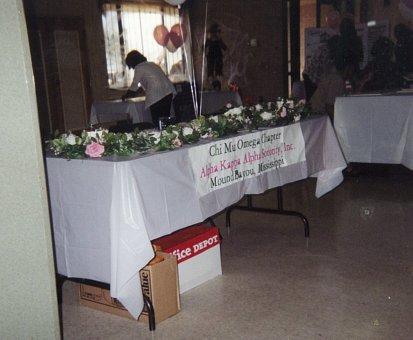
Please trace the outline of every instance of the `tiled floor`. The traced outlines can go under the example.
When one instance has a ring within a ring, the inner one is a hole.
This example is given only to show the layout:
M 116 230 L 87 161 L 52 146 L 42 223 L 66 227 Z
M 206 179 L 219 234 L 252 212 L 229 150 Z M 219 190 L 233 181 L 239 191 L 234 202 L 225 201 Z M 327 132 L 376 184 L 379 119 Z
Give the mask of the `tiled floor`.
M 342 185 L 318 200 L 314 197 L 315 183 L 312 179 L 285 186 L 284 204 L 286 208 L 301 210 L 310 220 L 311 236 L 307 246 L 300 220 L 296 218 L 254 214 L 247 212 L 235 212 L 230 237 L 226 232 L 222 213 L 216 219 L 224 238 L 221 246 L 223 275 L 181 295 L 182 310 L 179 314 L 158 324 L 155 332 L 149 332 L 147 325 L 79 306 L 77 299 L 76 283 L 66 282 L 63 289 L 63 322 L 65 339 L 297 339 L 413 339 L 413 177 L 412 172 L 364 174 L 357 177 L 347 177 Z M 275 190 L 255 198 L 259 206 L 270 206 L 275 203 Z

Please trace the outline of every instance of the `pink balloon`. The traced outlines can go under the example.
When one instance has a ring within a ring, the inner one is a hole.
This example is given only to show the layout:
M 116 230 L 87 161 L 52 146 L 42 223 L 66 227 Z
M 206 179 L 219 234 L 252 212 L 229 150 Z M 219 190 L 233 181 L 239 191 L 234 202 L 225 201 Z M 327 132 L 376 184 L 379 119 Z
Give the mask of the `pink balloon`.
M 163 25 L 159 25 L 157 26 L 156 26 L 153 32 L 154 38 L 158 44 L 165 47 L 167 44 L 169 40 L 169 32 L 167 28 Z
M 334 29 L 338 29 L 338 28 L 340 24 L 340 19 L 341 21 L 340 15 L 335 9 L 334 11 L 330 11 L 326 16 L 326 23 L 328 27 Z
M 174 53 L 177 49 L 171 40 L 169 39 L 166 45 L 167 50 L 172 53 Z

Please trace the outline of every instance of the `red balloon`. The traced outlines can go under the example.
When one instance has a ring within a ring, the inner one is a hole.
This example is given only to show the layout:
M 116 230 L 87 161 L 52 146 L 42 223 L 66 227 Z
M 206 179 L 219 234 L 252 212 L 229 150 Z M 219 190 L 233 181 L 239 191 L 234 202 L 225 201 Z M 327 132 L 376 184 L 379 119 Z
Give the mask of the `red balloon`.
M 169 40 L 169 32 L 167 28 L 163 25 L 159 25 L 157 26 L 156 26 L 153 32 L 154 38 L 158 44 L 165 47 L 167 44 Z
M 186 39 L 187 32 L 184 26 L 179 25 L 181 24 L 176 24 L 171 27 L 171 28 L 169 37 L 175 47 L 178 48 L 183 44 Z
M 176 49 L 182 46 L 183 42 L 182 38 L 177 34 L 174 32 L 170 32 L 169 37 L 170 40 Z
M 178 23 L 172 26 L 170 31 L 171 33 L 173 32 L 177 34 L 183 41 L 185 41 L 187 36 L 187 31 L 185 26 L 183 24 L 182 26 Z

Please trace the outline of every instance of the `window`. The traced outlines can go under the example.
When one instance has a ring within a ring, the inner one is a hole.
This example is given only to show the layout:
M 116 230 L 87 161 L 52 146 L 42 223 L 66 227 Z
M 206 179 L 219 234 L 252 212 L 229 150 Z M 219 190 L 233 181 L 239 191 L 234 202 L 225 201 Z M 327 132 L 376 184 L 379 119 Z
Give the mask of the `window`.
M 128 70 L 124 61 L 128 52 L 135 49 L 144 55 L 148 60 L 157 64 L 172 78 L 171 71 L 178 69 L 182 71 L 183 55 L 183 49 L 179 48 L 174 52 L 170 52 L 164 47 L 159 45 L 155 40 L 153 36 L 154 28 L 159 25 L 163 25 L 169 30 L 174 25 L 180 22 L 179 13 L 177 8 L 169 6 L 150 4 L 137 4 L 127 3 L 123 4 L 104 4 L 103 9 L 102 20 L 105 42 L 108 79 L 109 88 L 122 89 L 130 86 L 133 78 L 133 70 Z

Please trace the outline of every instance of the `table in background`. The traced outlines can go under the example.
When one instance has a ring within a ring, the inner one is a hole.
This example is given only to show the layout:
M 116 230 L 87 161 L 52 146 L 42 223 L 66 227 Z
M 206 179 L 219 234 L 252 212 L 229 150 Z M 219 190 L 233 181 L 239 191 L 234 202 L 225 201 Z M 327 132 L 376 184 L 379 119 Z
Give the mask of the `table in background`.
M 335 129 L 344 154 L 348 162 L 372 163 L 402 164 L 413 171 L 413 94 L 387 95 L 366 95 L 339 97 L 335 100 L 334 119 Z
M 242 102 L 241 98 L 238 92 L 226 91 L 205 91 L 201 93 L 200 106 L 202 102 L 201 113 L 204 114 L 208 114 L 220 111 L 224 107 L 229 103 L 231 103 L 236 106 L 241 106 Z
M 139 97 L 137 98 L 132 98 L 125 101 L 120 100 L 104 101 L 96 101 L 92 103 L 90 122 L 92 125 L 119 121 L 121 120 L 132 119 L 132 123 L 152 122 L 150 109 L 145 109 L 145 97 Z
M 242 180 L 203 195 L 197 190 L 191 160 L 191 152 L 198 151 L 197 147 L 225 141 L 225 140 L 206 141 L 169 152 L 161 152 L 127 158 L 89 159 L 74 159 L 69 161 L 61 158 L 47 157 L 46 161 L 58 273 L 66 276 L 110 283 L 112 297 L 117 297 L 134 316 L 140 315 L 137 293 L 139 269 L 145 266 L 153 255 L 150 240 L 200 222 L 237 202 L 246 194 L 258 194 L 273 188 L 309 177 L 317 177 L 316 196 L 320 197 L 340 184 L 343 179 L 342 172 L 346 165 L 329 118 L 325 116 L 319 116 L 298 123 L 303 136 L 305 160 Z M 236 135 L 248 137 L 250 133 Z

